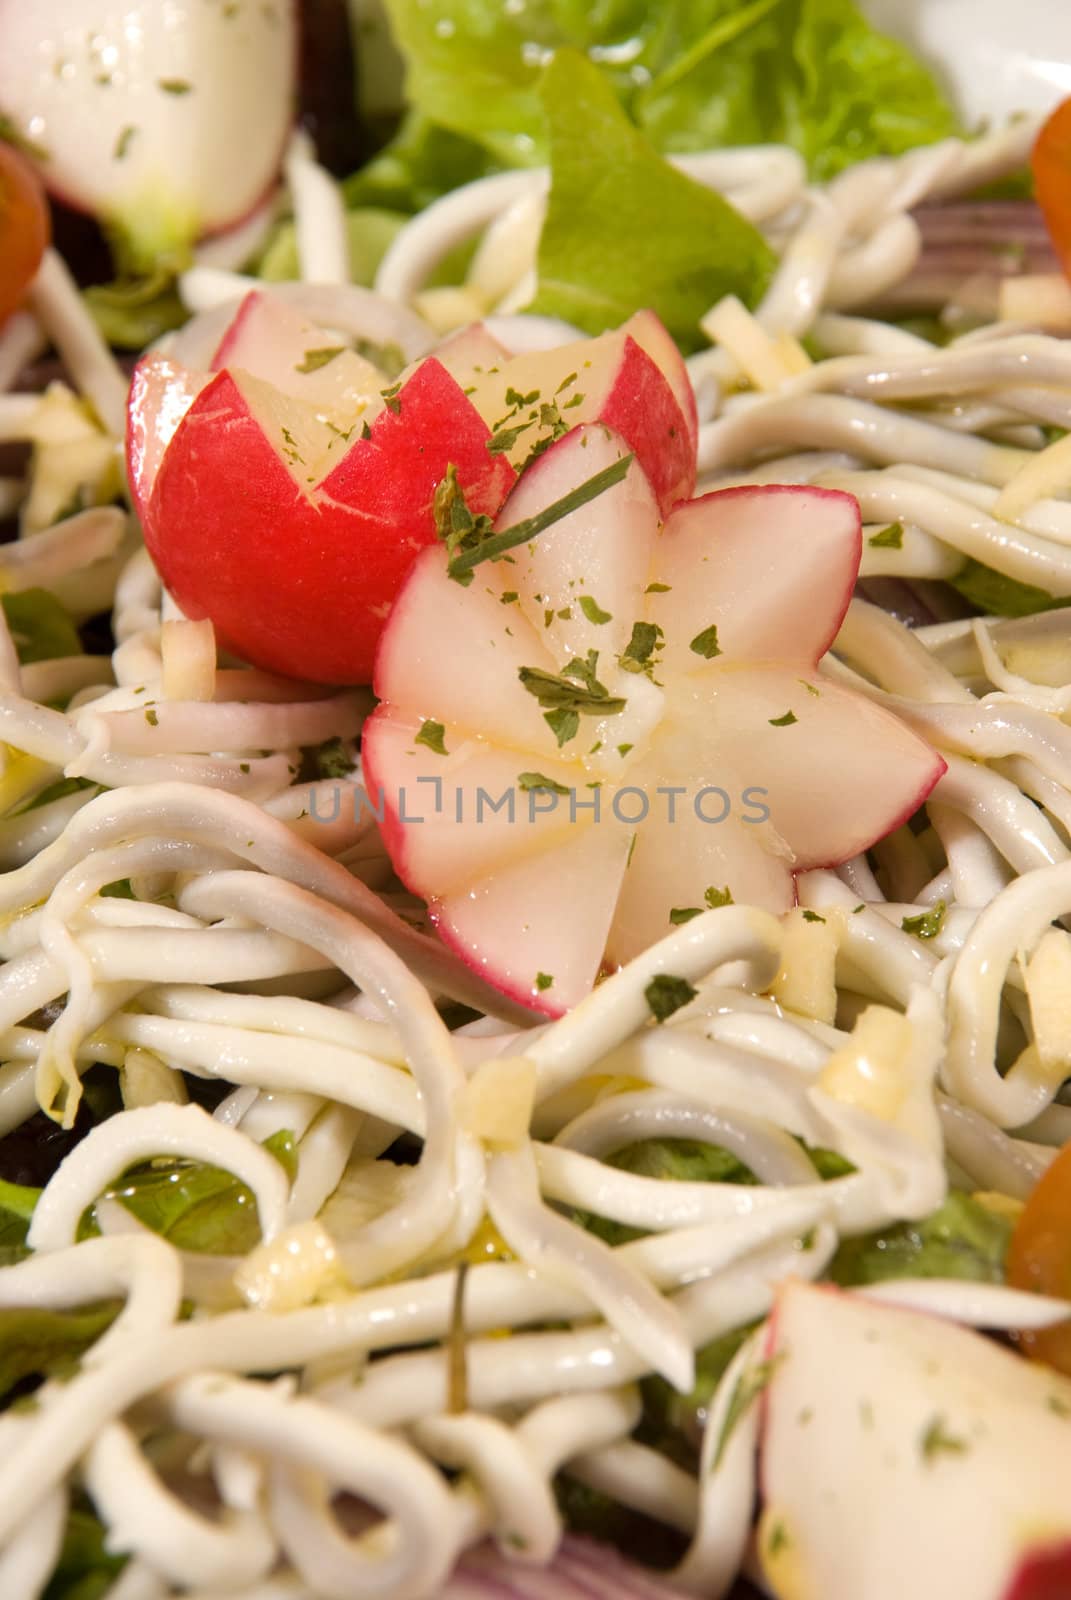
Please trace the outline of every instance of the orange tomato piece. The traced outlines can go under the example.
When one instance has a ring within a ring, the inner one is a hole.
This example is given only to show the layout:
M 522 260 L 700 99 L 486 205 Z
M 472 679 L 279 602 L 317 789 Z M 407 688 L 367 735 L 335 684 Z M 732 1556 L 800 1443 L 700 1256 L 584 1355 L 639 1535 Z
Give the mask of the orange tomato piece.
M 1031 162 L 1035 193 L 1056 252 L 1059 256 L 1066 274 L 1071 278 L 1071 97 L 1061 102 L 1042 127 L 1035 142 Z
M 1067 1143 L 1030 1194 L 1013 1234 L 1006 1264 L 1006 1277 L 1011 1286 L 1069 1300 L 1068 1320 L 1044 1331 L 1020 1331 L 1015 1339 L 1024 1352 L 1071 1376 L 1071 1142 Z
M 50 216 L 42 185 L 29 163 L 12 146 L 0 143 L 0 322 L 4 321 L 21 302 L 36 272 L 50 237 Z

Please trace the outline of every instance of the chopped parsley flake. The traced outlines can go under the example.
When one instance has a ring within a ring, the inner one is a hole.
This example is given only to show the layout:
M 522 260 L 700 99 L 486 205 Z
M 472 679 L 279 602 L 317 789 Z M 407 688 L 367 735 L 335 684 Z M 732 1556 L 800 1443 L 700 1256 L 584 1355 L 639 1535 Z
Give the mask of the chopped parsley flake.
M 127 125 L 120 130 L 113 151 L 113 160 L 123 160 L 128 153 L 132 141 L 138 131 L 135 125 Z
M 648 584 L 644 592 L 648 594 L 664 593 L 671 592 L 671 586 L 660 582 L 653 582 Z
M 904 529 L 901 521 L 897 520 L 893 522 L 879 532 L 869 537 L 867 546 L 877 549 L 881 548 L 902 549 Z
M 165 93 L 175 96 L 183 96 L 192 92 L 192 85 L 188 80 L 177 78 L 157 79 L 157 86 Z
M 624 670 L 634 673 L 644 672 L 650 674 L 653 664 L 651 659 L 655 651 L 661 648 L 664 638 L 663 630 L 656 624 L 644 621 L 638 621 L 633 624 L 630 640 L 625 650 L 618 658 L 618 664 Z
M 519 595 L 517 591 L 504 591 L 500 598 L 500 603 L 504 605 L 518 603 Z
M 145 709 L 145 719 L 149 725 L 154 727 L 158 726 L 158 715 L 155 709 L 150 706 Z
M 581 610 L 587 620 L 594 624 L 600 625 L 605 624 L 612 620 L 612 614 L 602 609 L 594 598 L 589 595 L 581 595 L 578 602 Z
M 934 1461 L 940 1454 L 963 1455 L 970 1449 L 967 1441 L 950 1433 L 947 1428 L 943 1417 L 935 1415 L 928 1424 L 920 1440 L 920 1447 L 923 1459 L 928 1463 Z
M 687 980 L 678 976 L 663 973 L 654 976 L 643 991 L 649 1008 L 657 1023 L 662 1023 L 697 996 L 698 990 Z
M 712 624 L 695 636 L 690 642 L 689 649 L 705 659 L 712 659 L 722 653 L 718 641 L 718 630 L 716 625 Z
M 732 893 L 728 886 L 721 889 L 712 886 L 706 889 L 704 897 L 707 906 L 713 910 L 734 904 Z
M 670 922 L 675 926 L 683 925 L 702 914 L 702 907 L 671 908 L 669 915 Z
M 803 920 L 808 922 L 825 924 L 826 920 L 823 916 L 811 909 L 803 909 Z
M 717 1441 L 710 1470 L 715 1471 L 721 1463 L 733 1432 L 753 1403 L 768 1386 L 782 1358 L 778 1356 L 761 1362 L 743 1372 L 735 1383 Z
M 626 702 L 623 698 L 612 696 L 596 676 L 598 653 L 592 649 L 584 660 L 577 658 L 569 662 L 560 675 L 552 674 L 537 668 L 521 667 L 518 674 L 523 687 L 536 698 L 540 706 L 545 708 L 545 719 L 557 738 L 559 747 L 577 734 L 580 715 L 611 715 L 624 709 Z
M 944 900 L 940 900 L 931 909 L 917 915 L 903 918 L 901 925 L 902 930 L 922 940 L 933 939 L 939 934 L 943 926 L 948 906 Z
M 535 982 L 536 989 L 542 992 L 553 986 L 554 980 L 553 976 L 541 971 L 536 973 Z
M 328 364 L 343 352 L 344 346 L 326 346 L 307 350 L 302 361 L 295 366 L 295 370 L 299 373 L 306 374 L 314 373 Z
M 789 710 L 780 717 L 769 719 L 769 725 L 777 727 L 786 727 L 795 724 L 798 720 L 794 712 Z
M 442 723 L 432 720 L 423 720 L 419 733 L 415 736 L 414 743 L 424 745 L 434 752 L 444 756 L 448 754 L 444 741 L 445 729 Z
M 518 783 L 522 791 L 544 790 L 557 794 L 566 795 L 571 792 L 567 787 L 537 771 L 526 771 L 519 774 Z
M 395 415 L 399 415 L 401 411 L 401 403 L 400 394 L 401 384 L 397 383 L 381 392 L 382 397 L 388 409 Z
M 771 1558 L 776 1557 L 789 1548 L 791 1542 L 784 1521 L 778 1518 L 771 1525 L 767 1536 L 766 1549 L 767 1556 Z

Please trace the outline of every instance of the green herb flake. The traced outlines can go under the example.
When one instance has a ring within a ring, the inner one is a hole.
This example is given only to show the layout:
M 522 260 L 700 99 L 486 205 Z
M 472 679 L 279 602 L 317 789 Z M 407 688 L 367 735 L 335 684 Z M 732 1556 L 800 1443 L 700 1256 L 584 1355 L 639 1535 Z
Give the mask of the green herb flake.
M 566 795 L 570 793 L 569 788 L 537 771 L 526 771 L 519 774 L 518 783 L 521 790 L 527 792 L 544 790 L 555 794 Z
M 851 914 L 856 915 L 862 912 L 866 909 L 865 903 L 861 902 L 854 907 Z
M 713 910 L 734 904 L 733 896 L 728 885 L 720 889 L 712 886 L 706 889 L 704 897 L 707 906 Z
M 545 710 L 545 720 L 556 735 L 559 747 L 576 735 L 580 715 L 611 715 L 624 709 L 626 702 L 623 698 L 610 696 L 607 689 L 596 677 L 598 653 L 590 650 L 587 657 L 573 659 L 558 676 L 537 668 L 521 667 L 518 673 L 521 683 Z
M 931 1463 L 943 1454 L 952 1455 L 963 1455 L 970 1449 L 967 1440 L 949 1433 L 943 1416 L 935 1415 L 927 1425 L 920 1439 L 920 1449 L 924 1462 Z
M 948 906 L 944 900 L 940 900 L 930 909 L 917 915 L 903 918 L 901 924 L 902 930 L 922 940 L 929 940 L 937 937 L 943 926 Z
M 155 708 L 150 706 L 145 709 L 145 720 L 150 726 L 154 727 L 158 726 L 159 719 Z
M 777 1356 L 760 1362 L 749 1368 L 739 1376 L 733 1388 L 715 1448 L 710 1471 L 715 1471 L 719 1467 L 735 1428 L 756 1400 L 765 1390 L 771 1381 L 782 1358 Z
M 716 625 L 712 624 L 695 636 L 690 642 L 690 650 L 705 659 L 713 659 L 722 653 L 718 641 L 718 630 Z
M 650 675 L 653 666 L 652 657 L 655 651 L 661 648 L 664 641 L 663 630 L 656 624 L 645 621 L 638 621 L 633 624 L 630 640 L 624 651 L 618 657 L 618 664 L 624 670 L 634 673 L 644 672 Z
M 671 586 L 660 582 L 652 582 L 646 586 L 644 594 L 658 594 L 671 592 Z
M 1064 1419 L 1071 1419 L 1071 1403 L 1061 1395 L 1051 1394 L 1047 1398 L 1047 1407 L 1054 1414 Z
M 798 719 L 793 711 L 789 710 L 780 717 L 768 719 L 769 725 L 777 727 L 786 727 L 797 723 Z
M 868 547 L 875 549 L 901 549 L 903 545 L 904 528 L 902 522 L 898 520 L 893 522 L 877 533 L 868 538 Z
M 767 1534 L 766 1547 L 766 1553 L 769 1558 L 776 1558 L 790 1547 L 791 1541 L 787 1529 L 783 1520 L 779 1518 L 773 1521 Z
M 576 736 L 579 730 L 579 714 L 574 710 L 562 708 L 544 713 L 544 720 L 555 736 L 559 749 Z
M 113 149 L 113 159 L 118 161 L 124 159 L 128 153 L 132 142 L 138 130 L 135 125 L 128 124 L 121 129 Z
M 671 909 L 669 915 L 670 923 L 675 926 L 683 925 L 702 914 L 702 907 L 680 907 Z
M 295 366 L 295 371 L 302 374 L 309 374 L 319 371 L 344 352 L 344 346 L 326 346 L 307 350 L 302 361 Z
M 423 720 L 419 733 L 415 736 L 414 743 L 426 746 L 434 752 L 444 756 L 448 754 L 444 741 L 445 729 L 442 723 L 432 720 Z
M 814 910 L 808 908 L 803 910 L 803 920 L 810 923 L 815 923 L 826 924 L 826 919 Z
M 157 80 L 157 85 L 160 90 L 172 96 L 184 96 L 192 92 L 193 85 L 188 80 L 177 78 L 164 78 Z
M 581 595 L 578 602 L 581 610 L 588 621 L 597 625 L 602 625 L 612 621 L 612 614 L 602 609 L 594 598 L 589 595 Z
M 628 454 L 600 471 L 536 514 L 495 534 L 487 517 L 472 519 L 480 528 L 480 536 L 460 539 L 453 545 L 446 541 L 451 557 L 448 569 L 449 577 L 468 582 L 467 576 L 475 566 L 486 560 L 505 558 L 506 553 L 532 541 L 548 528 L 601 495 L 624 478 L 633 459 L 632 454 Z M 444 507 L 455 502 L 460 493 L 456 486 L 456 468 L 452 465 L 447 468 L 447 476 L 436 492 L 435 506 L 436 528 L 440 529 L 440 496 L 442 492 Z M 447 487 L 453 474 L 453 489 Z
M 663 973 L 653 977 L 644 990 L 646 1000 L 652 1015 L 658 1023 L 663 1023 L 676 1012 L 696 997 L 698 990 L 687 980 L 678 976 Z
M 538 991 L 544 992 L 553 986 L 554 980 L 553 976 L 541 971 L 536 973 L 535 982 L 535 986 Z
M 519 595 L 517 591 L 504 591 L 500 598 L 500 604 L 507 605 L 517 603 L 519 599 Z

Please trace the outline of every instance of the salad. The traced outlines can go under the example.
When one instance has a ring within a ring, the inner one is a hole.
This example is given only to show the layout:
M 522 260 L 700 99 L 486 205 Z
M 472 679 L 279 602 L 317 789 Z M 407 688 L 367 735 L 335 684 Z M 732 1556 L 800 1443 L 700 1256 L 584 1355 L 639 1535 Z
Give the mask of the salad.
M 763 0 L 702 6 L 387 0 L 384 9 L 226 0 L 163 7 L 46 0 L 0 11 L 0 608 L 0 1584 L 2 1600 L 474 1600 L 773 1596 L 782 1600 L 1049 1600 L 1071 1594 L 1071 345 L 1071 105 L 968 129 L 925 64 L 845 0 Z

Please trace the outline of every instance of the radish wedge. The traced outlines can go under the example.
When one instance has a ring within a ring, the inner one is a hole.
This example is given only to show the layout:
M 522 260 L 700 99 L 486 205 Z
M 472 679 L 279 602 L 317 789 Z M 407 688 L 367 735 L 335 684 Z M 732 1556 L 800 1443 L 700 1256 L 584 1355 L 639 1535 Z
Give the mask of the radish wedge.
M 147 545 L 168 588 L 190 618 L 210 617 L 226 647 L 268 670 L 320 682 L 368 682 L 383 621 L 413 560 L 435 537 L 432 498 L 450 463 L 455 465 L 474 513 L 494 514 L 514 478 L 508 463 L 488 454 L 486 428 L 454 380 L 432 358 L 424 362 L 366 431 L 340 435 L 317 411 L 261 380 L 223 370 L 197 394 L 163 453 L 143 519 Z
M 896 718 L 817 673 L 817 664 L 843 614 L 859 562 L 859 508 L 848 496 L 802 488 L 725 491 L 677 508 L 661 533 L 656 498 L 635 459 L 622 480 L 504 556 L 476 565 L 468 587 L 450 577 L 441 547 L 424 553 L 395 605 L 377 659 L 375 686 L 382 703 L 364 729 L 365 760 L 385 794 L 388 848 L 403 882 L 427 899 L 445 937 L 502 990 L 556 1013 L 581 998 L 604 962 L 625 962 L 718 892 L 780 913 L 794 902 L 794 872 L 854 855 L 910 816 L 945 769 L 940 757 Z M 502 531 L 552 505 L 626 454 L 626 443 L 604 426 L 587 424 L 558 441 L 523 475 L 495 524 Z M 442 779 L 443 809 L 430 837 L 402 820 L 402 794 L 414 773 Z M 474 772 L 508 776 L 511 762 L 517 778 L 512 825 L 503 788 L 493 826 L 466 804 Z M 536 830 L 522 819 L 524 790 L 542 776 L 549 815 Z M 532 995 L 532 963 L 556 940 L 555 985 Z M 432 760 L 398 734 L 428 725 L 442 750 Z
M 780 1291 L 771 1322 L 772 1378 L 766 1391 L 761 1450 L 763 1508 L 758 1551 L 770 1591 L 785 1600 L 808 1595 L 825 1600 L 950 1600 L 1046 1600 L 1071 1591 L 1071 1382 L 951 1323 L 904 1309 L 887 1307 L 832 1289 L 791 1282 Z

